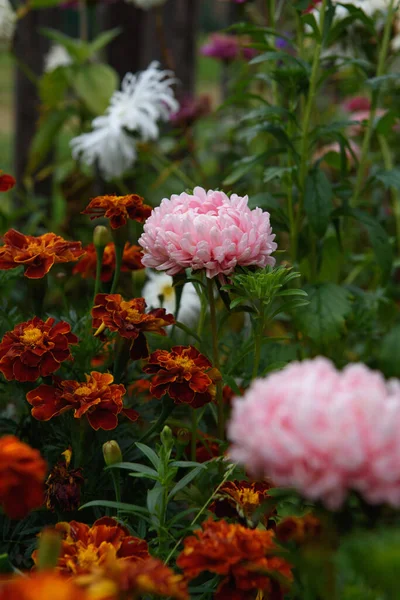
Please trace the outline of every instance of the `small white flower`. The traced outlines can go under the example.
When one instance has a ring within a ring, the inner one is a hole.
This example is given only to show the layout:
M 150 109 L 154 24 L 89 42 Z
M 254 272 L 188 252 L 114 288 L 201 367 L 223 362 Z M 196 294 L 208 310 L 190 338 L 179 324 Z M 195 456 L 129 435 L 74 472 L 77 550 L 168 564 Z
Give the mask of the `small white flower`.
M 129 168 L 134 164 L 137 154 L 135 140 L 126 133 L 119 122 L 111 115 L 104 115 L 93 120 L 93 130 L 88 133 L 82 134 L 71 140 L 70 144 L 73 158 L 77 160 L 81 158 L 86 165 L 92 166 L 97 162 L 100 169 L 106 180 L 111 179 L 114 177 L 119 177 Z
M 149 308 L 165 308 L 167 313 L 171 313 L 175 315 L 176 307 L 176 291 L 173 285 L 173 278 L 165 273 L 155 273 L 151 270 L 146 270 L 148 278 L 147 283 L 143 286 L 142 294 Z M 196 291 L 192 283 L 186 283 L 183 287 L 179 312 L 177 320 L 185 324 L 189 325 L 195 321 L 199 314 L 200 308 L 200 301 Z
M 140 9 L 148 10 L 154 7 L 159 6 L 165 4 L 166 0 L 124 0 L 128 3 L 134 4 L 137 8 L 142 8 Z
M 49 72 L 54 71 L 56 68 L 69 65 L 73 62 L 71 57 L 65 47 L 59 44 L 53 44 L 49 50 L 45 57 L 44 67 L 44 71 Z
M 17 18 L 12 6 L 8 0 L 0 0 L 0 50 L 7 50 L 9 47 L 15 31 Z
M 77 159 L 80 155 L 84 163 L 91 166 L 97 160 L 104 176 L 108 179 L 121 176 L 127 168 L 131 167 L 136 159 L 135 140 L 127 134 L 126 130 L 136 134 L 141 141 L 156 140 L 160 132 L 156 121 L 162 120 L 167 121 L 179 108 L 179 104 L 175 98 L 172 86 L 176 81 L 171 72 L 159 69 L 159 63 L 153 61 L 146 70 L 136 75 L 127 72 L 122 82 L 121 90 L 113 93 L 108 107 L 104 115 L 95 119 L 92 124 L 94 131 L 79 136 L 71 141 L 73 157 Z

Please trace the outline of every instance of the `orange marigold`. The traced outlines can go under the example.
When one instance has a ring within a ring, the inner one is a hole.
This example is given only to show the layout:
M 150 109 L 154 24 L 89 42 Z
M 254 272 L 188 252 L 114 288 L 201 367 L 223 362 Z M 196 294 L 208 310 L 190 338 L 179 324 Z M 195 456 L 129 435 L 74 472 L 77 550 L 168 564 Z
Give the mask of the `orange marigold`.
M 173 315 L 166 313 L 165 309 L 162 308 L 150 310 L 147 314 L 145 311 L 146 305 L 144 298 L 136 298 L 125 302 L 120 294 L 97 294 L 94 301 L 94 306 L 91 313 L 93 318 L 93 326 L 96 330 L 96 336 L 107 328 L 111 331 L 118 332 L 120 336 L 132 340 L 131 349 L 131 358 L 134 360 L 147 357 L 149 353 L 147 342 L 144 332 L 151 332 L 166 336 L 165 327 L 175 322 Z
M 44 481 L 47 469 L 46 463 L 38 451 L 11 435 L 6 435 L 0 439 L 0 502 L 6 514 L 13 519 L 19 519 L 25 517 L 32 509 L 42 506 L 44 497 Z
M 6 192 L 13 188 L 15 186 L 16 182 L 15 178 L 12 176 L 8 174 L 3 174 L 1 170 L 0 173 L 0 192 Z
M 35 316 L 32 320 L 17 324 L 12 331 L 6 333 L 0 343 L 0 370 L 8 380 L 15 380 L 23 382 L 30 381 L 35 381 L 40 377 L 48 376 L 54 373 L 65 360 L 72 360 L 70 345 L 77 344 L 79 339 L 71 331 L 70 325 L 66 321 L 61 321 L 55 324 L 55 318 L 48 318 L 45 322 Z
M 123 408 L 123 397 L 126 391 L 122 384 L 113 384 L 114 377 L 110 374 L 93 371 L 89 374 L 85 374 L 86 382 L 79 382 L 72 380 L 62 380 L 58 378 L 53 378 L 53 386 L 42 384 L 27 394 L 26 399 L 33 407 L 31 412 L 33 417 L 41 421 L 46 421 L 69 410 L 74 410 L 74 417 L 79 418 L 86 416 L 92 428 L 96 430 L 100 429 L 111 430 L 117 426 L 118 422 L 117 416 L 122 413 L 132 421 L 136 421 L 139 415 L 135 410 Z
M 76 262 L 84 253 L 81 246 L 81 242 L 71 242 L 67 241 L 53 233 L 48 233 L 35 237 L 36 236 L 25 235 L 11 228 L 3 237 L 5 243 L 0 249 L 0 269 L 5 270 L 15 268 L 21 265 L 25 268 L 25 276 L 32 279 L 36 279 L 44 277 L 55 263 Z
M 149 356 L 148 362 L 144 369 L 146 373 L 154 374 L 151 383 L 150 392 L 158 399 L 166 393 L 178 404 L 189 404 L 194 408 L 198 408 L 215 399 L 216 391 L 215 383 L 222 378 L 217 368 L 212 368 L 212 363 L 193 346 L 174 346 L 171 351 L 163 350 L 157 350 Z
M 57 597 L 57 600 L 91 600 L 90 596 L 76 584 L 72 581 L 65 578 L 54 572 L 27 573 L 24 577 L 18 576 L 0 585 L 0 600 L 53 600 Z
M 251 482 L 244 480 L 227 481 L 220 487 L 216 496 L 216 500 L 210 505 L 209 509 L 219 517 L 235 517 L 239 516 L 247 520 L 250 520 L 255 511 L 263 504 L 268 497 L 268 492 L 272 486 L 266 482 Z M 263 521 L 265 521 L 275 513 L 275 507 L 263 514 Z
M 131 194 L 123 196 L 111 195 L 99 196 L 92 199 L 82 214 L 86 214 L 90 215 L 91 220 L 101 217 L 105 217 L 110 219 L 110 225 L 114 230 L 126 224 L 127 220 L 130 219 L 142 223 L 150 216 L 152 209 L 149 205 L 144 204 L 143 198 L 136 194 Z
M 151 557 L 144 560 L 124 565 L 118 578 L 118 589 L 130 599 L 130 593 L 134 592 L 134 597 L 144 594 L 148 594 L 173 598 L 177 600 L 189 600 L 187 584 L 183 576 L 175 573 L 160 560 L 156 558 Z
M 299 544 L 314 540 L 320 536 L 322 532 L 322 525 L 320 520 L 312 514 L 307 514 L 302 517 L 288 517 L 282 520 L 276 527 L 276 536 L 279 541 L 283 543 L 293 541 Z
M 85 254 L 74 267 L 72 272 L 73 274 L 80 273 L 83 278 L 96 278 L 96 270 L 97 258 L 95 246 L 92 243 L 84 248 Z M 139 270 L 144 268 L 141 262 L 143 254 L 140 247 L 126 242 L 123 253 L 121 270 L 125 272 Z M 102 262 L 101 281 L 105 282 L 109 282 L 112 278 L 115 267 L 116 260 L 114 243 L 108 243 L 105 247 Z
M 104 517 L 95 522 L 92 527 L 86 524 L 77 521 L 65 522 L 60 522 L 55 525 L 55 530 L 59 532 L 62 537 L 61 550 L 56 569 L 61 573 L 68 576 L 74 576 L 88 573 L 99 568 L 115 570 L 119 563 L 132 562 L 145 559 L 149 557 L 147 542 L 137 537 L 131 536 L 127 528 L 119 524 L 114 518 Z M 36 565 L 38 557 L 38 549 L 32 553 L 32 558 Z
M 292 578 L 291 566 L 284 558 L 273 555 L 278 549 L 275 543 L 273 530 L 265 530 L 249 529 L 237 524 L 229 524 L 225 521 L 214 521 L 210 518 L 202 524 L 202 529 L 195 531 L 195 535 L 189 537 L 184 540 L 184 548 L 177 560 L 178 567 L 182 569 L 186 578 L 193 579 L 205 571 L 223 576 L 215 598 L 219 599 L 238 598 L 247 598 L 250 591 L 260 590 L 269 593 L 281 589 L 281 584 L 272 578 L 275 571 L 281 582 L 283 577 L 288 583 Z M 231 592 L 236 589 L 236 595 Z
M 80 504 L 81 487 L 84 481 L 81 468 L 74 469 L 70 469 L 70 464 L 72 453 L 70 448 L 62 453 L 63 457 L 52 469 L 46 481 L 45 496 L 46 507 L 52 511 L 70 512 L 78 509 Z

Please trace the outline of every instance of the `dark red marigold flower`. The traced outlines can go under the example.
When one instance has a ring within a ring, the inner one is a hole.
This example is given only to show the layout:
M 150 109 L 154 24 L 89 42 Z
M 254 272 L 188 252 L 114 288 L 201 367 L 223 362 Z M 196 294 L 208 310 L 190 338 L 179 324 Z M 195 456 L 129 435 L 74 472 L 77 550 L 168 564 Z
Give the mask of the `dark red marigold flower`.
M 226 482 L 220 487 L 216 496 L 216 500 L 210 505 L 209 509 L 219 517 L 232 518 L 239 516 L 244 519 L 250 520 L 255 512 L 265 501 L 268 497 L 268 492 L 272 486 L 266 482 L 251 482 L 243 480 L 241 481 L 236 480 Z M 274 506 L 272 509 L 263 514 L 263 520 L 264 524 L 276 511 Z
M 143 379 L 143 378 L 135 381 L 128 386 L 128 392 L 129 396 L 136 399 L 139 398 L 145 402 L 150 401 L 153 397 L 150 391 L 151 381 L 148 379 Z
M 81 468 L 71 469 L 70 464 L 72 453 L 71 449 L 68 449 L 62 453 L 64 459 L 59 461 L 52 469 L 46 481 L 45 494 L 45 500 L 46 506 L 49 510 L 54 511 L 69 512 L 77 510 L 80 504 L 81 488 L 84 481 Z
M 115 331 L 122 337 L 132 340 L 131 351 L 131 358 L 134 360 L 147 357 L 149 353 L 147 341 L 143 332 L 151 332 L 166 336 L 164 327 L 176 323 L 173 315 L 166 313 L 165 309 L 160 308 L 151 310 L 147 313 L 145 312 L 146 306 L 144 298 L 136 298 L 125 302 L 120 294 L 97 294 L 94 301 L 94 306 L 91 313 L 93 318 L 93 327 L 97 330 L 95 335 L 101 334 L 107 327 L 110 331 Z
M 0 192 L 6 192 L 13 188 L 15 186 L 16 182 L 16 181 L 14 177 L 8 174 L 3 174 L 1 170 L 0 173 Z
M 134 593 L 134 597 L 151 594 L 152 595 L 172 598 L 178 600 L 189 600 L 187 584 L 183 576 L 175 573 L 160 560 L 156 558 L 150 557 L 141 561 L 125 563 L 117 579 L 118 584 L 118 588 L 124 597 L 130 598 L 132 593 Z
M 33 509 L 42 506 L 44 497 L 44 481 L 47 469 L 46 463 L 38 451 L 11 435 L 5 435 L 0 440 L 0 502 L 7 516 L 12 519 L 20 519 L 24 517 Z
M 198 408 L 213 400 L 216 394 L 216 382 L 220 380 L 221 376 L 218 370 L 212 367 L 212 363 L 193 346 L 174 346 L 171 351 L 163 350 L 157 350 L 149 356 L 148 363 L 144 368 L 144 372 L 153 374 L 150 391 L 156 398 L 161 398 L 166 392 L 178 404 L 189 404 L 194 408 Z
M 106 569 L 113 569 L 125 561 L 134 562 L 149 558 L 148 547 L 146 541 L 130 535 L 128 529 L 121 525 L 113 518 L 103 517 L 95 522 L 92 527 L 86 524 L 77 521 L 65 522 L 60 522 L 55 525 L 55 530 L 61 534 L 62 538 L 61 550 L 56 569 L 60 573 L 69 576 L 83 575 L 99 568 Z M 37 563 L 38 552 L 36 549 L 32 555 L 33 562 Z
M 81 242 L 71 242 L 67 241 L 53 233 L 47 233 L 37 237 L 23 234 L 11 228 L 3 237 L 5 243 L 0 249 L 0 269 L 5 270 L 15 268 L 23 264 L 25 271 L 24 276 L 33 279 L 38 279 L 44 277 L 55 263 L 76 262 L 84 253 L 81 246 Z
M 302 544 L 308 541 L 314 541 L 321 535 L 322 529 L 321 521 L 316 517 L 310 513 L 300 517 L 288 517 L 282 520 L 276 527 L 276 536 L 279 541 L 283 543 L 293 541 L 298 544 Z
M 35 316 L 32 320 L 16 325 L 12 331 L 6 333 L 0 343 L 0 370 L 8 380 L 15 380 L 23 382 L 30 381 L 35 381 L 40 377 L 46 377 L 57 371 L 63 361 L 72 360 L 70 345 L 78 344 L 78 339 L 71 331 L 70 325 L 64 321 L 56 323 L 54 318 L 48 318 L 45 322 Z
M 137 412 L 131 409 L 124 409 L 122 399 L 126 391 L 122 384 L 113 384 L 114 377 L 110 374 L 92 371 L 90 375 L 86 374 L 86 381 L 82 383 L 74 380 L 61 380 L 55 377 L 53 386 L 42 384 L 27 394 L 26 399 L 33 407 L 31 412 L 33 417 L 41 421 L 46 421 L 69 410 L 73 410 L 75 419 L 86 416 L 92 428 L 97 429 L 112 430 L 118 425 L 118 416 L 121 412 L 132 421 L 136 421 L 139 416 Z
M 84 248 L 85 254 L 74 267 L 72 273 L 75 274 L 80 273 L 83 278 L 96 278 L 96 270 L 97 258 L 95 246 L 92 243 Z M 126 241 L 123 254 L 121 271 L 126 272 L 144 269 L 141 260 L 143 255 L 142 250 L 139 246 L 133 245 Z M 101 281 L 105 282 L 109 282 L 112 278 L 115 268 L 116 261 L 115 252 L 115 247 L 113 243 L 105 245 L 102 263 L 101 277 Z
M 126 224 L 127 220 L 130 219 L 142 223 L 150 216 L 152 209 L 149 205 L 144 204 L 143 198 L 136 194 L 129 194 L 131 195 L 121 196 L 111 195 L 99 196 L 91 200 L 89 204 L 81 214 L 89 214 L 91 220 L 101 217 L 105 217 L 110 219 L 110 224 L 111 228 L 116 229 Z
M 270 530 L 249 529 L 237 524 L 229 524 L 225 521 L 214 521 L 210 518 L 202 524 L 202 529 L 195 531 L 193 536 L 187 537 L 184 541 L 184 548 L 177 560 L 177 566 L 183 570 L 185 576 L 189 579 L 193 579 L 205 571 L 224 576 L 214 597 L 218 600 L 227 600 L 233 598 L 249 598 L 249 592 L 263 591 L 268 595 L 272 593 L 287 588 L 285 581 L 289 584 L 292 579 L 291 565 L 283 558 L 273 555 L 280 550 L 275 543 L 274 532 Z M 273 576 L 275 572 L 278 580 L 274 581 Z

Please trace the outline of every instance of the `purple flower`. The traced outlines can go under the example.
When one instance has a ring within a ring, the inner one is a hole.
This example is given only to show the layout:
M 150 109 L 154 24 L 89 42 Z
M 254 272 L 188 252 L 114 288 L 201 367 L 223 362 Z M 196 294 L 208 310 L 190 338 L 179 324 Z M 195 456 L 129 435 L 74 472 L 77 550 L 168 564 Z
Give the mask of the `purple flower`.
M 242 37 L 217 33 L 213 33 L 210 37 L 208 41 L 201 49 L 201 53 L 206 56 L 227 62 L 231 62 L 238 58 L 242 58 L 245 60 L 250 60 L 258 53 L 255 49 L 248 47 L 249 41 Z

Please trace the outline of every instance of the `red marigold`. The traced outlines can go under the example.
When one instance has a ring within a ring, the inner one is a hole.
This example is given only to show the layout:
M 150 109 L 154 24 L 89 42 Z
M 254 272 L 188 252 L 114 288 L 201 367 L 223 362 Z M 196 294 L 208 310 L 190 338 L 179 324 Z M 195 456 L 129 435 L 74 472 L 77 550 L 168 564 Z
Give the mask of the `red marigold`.
M 15 186 L 16 182 L 15 178 L 12 176 L 8 174 L 2 174 L 2 171 L 0 171 L 0 192 L 6 192 L 13 188 Z
M 0 438 L 0 502 L 6 514 L 13 519 L 19 519 L 24 517 L 33 509 L 39 507 L 43 504 L 44 481 L 47 469 L 46 464 L 39 452 L 12 435 L 8 435 Z
M 270 578 L 275 571 L 280 578 L 285 578 L 288 582 L 292 579 L 291 566 L 284 558 L 272 555 L 278 550 L 274 540 L 274 532 L 270 530 L 249 529 L 237 524 L 229 524 L 225 521 L 215 521 L 209 519 L 202 524 L 202 529 L 195 531 L 195 535 L 189 537 L 184 540 L 184 548 L 177 560 L 178 567 L 182 569 L 186 578 L 193 579 L 205 571 L 215 573 L 224 577 L 220 584 L 215 598 L 222 599 L 232 598 L 231 590 L 241 591 L 242 595 L 236 598 L 246 598 L 249 591 L 261 590 L 270 593 L 274 588 L 274 584 L 279 585 Z
M 5 270 L 15 268 L 21 265 L 25 267 L 25 276 L 32 279 L 36 279 L 44 277 L 55 263 L 64 263 L 78 260 L 84 253 L 81 246 L 81 242 L 71 242 L 67 241 L 53 233 L 47 233 L 37 237 L 23 234 L 11 228 L 3 237 L 5 243 L 0 249 L 0 269 Z
M 132 340 L 131 351 L 131 358 L 135 360 L 147 357 L 149 353 L 147 342 L 144 332 L 148 331 L 162 335 L 166 335 L 164 328 L 168 325 L 175 323 L 173 315 L 166 313 L 165 309 L 160 308 L 151 310 L 147 313 L 145 313 L 146 304 L 144 298 L 136 298 L 125 302 L 120 294 L 97 294 L 94 301 L 94 306 L 91 313 L 93 318 L 93 327 L 97 330 L 95 334 L 99 334 L 107 328 L 111 331 L 116 331 L 124 338 Z
M 150 401 L 153 397 L 150 391 L 151 381 L 148 379 L 143 379 L 143 378 L 135 381 L 128 386 L 128 394 L 135 399 L 139 397 L 144 401 Z
M 57 597 L 57 600 L 89 600 L 92 598 L 74 582 L 54 572 L 35 572 L 33 573 L 25 574 L 25 576 L 17 576 L 0 585 L 0 600 L 53 600 Z
M 72 274 L 80 273 L 83 278 L 96 278 L 96 270 L 97 258 L 95 246 L 91 243 L 83 249 L 86 253 L 78 263 L 74 266 Z M 123 254 L 121 270 L 125 272 L 139 270 L 144 268 L 141 262 L 143 254 L 140 247 L 126 242 Z M 115 270 L 116 259 L 115 254 L 115 248 L 114 243 L 110 243 L 105 246 L 102 263 L 101 277 L 101 281 L 106 282 L 110 281 Z
M 320 520 L 312 514 L 307 514 L 302 517 L 288 517 L 282 520 L 276 527 L 276 536 L 279 541 L 283 543 L 293 541 L 299 544 L 314 540 L 320 536 L 322 531 L 322 525 Z
M 134 563 L 124 564 L 121 572 L 118 578 L 118 587 L 121 592 L 129 597 L 132 592 L 141 597 L 144 594 L 148 594 L 173 598 L 177 600 L 188 600 L 189 598 L 186 581 L 183 576 L 175 573 L 160 560 L 156 558 L 151 557 Z
M 69 410 L 74 410 L 74 417 L 79 418 L 86 416 L 92 428 L 96 430 L 100 429 L 111 430 L 117 426 L 118 422 L 117 414 L 124 413 L 132 422 L 138 419 L 138 413 L 131 409 L 124 409 L 122 399 L 126 391 L 122 384 L 113 384 L 114 377 L 110 374 L 93 371 L 89 374 L 85 374 L 86 382 L 79 382 L 72 380 L 62 380 L 56 377 L 52 386 L 42 384 L 27 394 L 26 399 L 33 407 L 31 412 L 33 417 L 41 421 L 46 421 Z
M 198 408 L 215 399 L 216 391 L 215 383 L 222 378 L 217 368 L 212 368 L 212 363 L 193 346 L 174 346 L 171 351 L 163 350 L 157 350 L 149 356 L 148 362 L 144 369 L 146 373 L 154 374 L 151 383 L 150 392 L 158 399 L 166 393 L 178 404 L 189 404 L 194 408 Z
M 147 542 L 139 538 L 130 535 L 128 529 L 118 523 L 114 518 L 104 517 L 95 522 L 92 527 L 86 524 L 77 521 L 65 522 L 60 522 L 55 525 L 55 530 L 61 534 L 62 538 L 61 550 L 56 569 L 63 574 L 71 576 L 82 575 L 100 567 L 104 569 L 112 569 L 121 561 L 133 562 L 145 559 L 149 557 Z M 35 550 L 31 556 L 36 565 L 39 551 Z
M 80 504 L 81 487 L 84 481 L 81 468 L 73 469 L 69 469 L 72 453 L 70 448 L 61 454 L 65 457 L 55 465 L 51 471 L 46 481 L 45 497 L 46 507 L 52 511 L 70 512 L 78 509 Z
M 237 515 L 247 520 L 250 520 L 255 511 L 263 504 L 268 497 L 268 492 L 271 488 L 270 484 L 266 482 L 251 482 L 244 480 L 227 481 L 220 487 L 216 496 L 216 500 L 210 505 L 209 509 L 219 517 L 237 517 Z M 265 522 L 275 511 L 275 506 L 265 514 L 262 515 Z
M 55 318 L 49 318 L 45 321 L 35 317 L 29 321 L 17 324 L 12 331 L 6 333 L 0 343 L 0 370 L 8 380 L 15 380 L 23 382 L 30 381 L 36 381 L 40 376 L 44 377 L 53 374 L 65 360 L 73 360 L 69 346 L 78 343 L 78 338 L 71 331 L 70 325 L 66 321 L 61 321 L 55 324 Z
M 91 220 L 101 217 L 105 217 L 110 219 L 110 225 L 114 230 L 126 224 L 127 220 L 130 219 L 143 223 L 150 215 L 152 208 L 148 205 L 144 204 L 143 198 L 136 194 L 131 194 L 123 196 L 109 195 L 94 197 L 82 213 L 90 215 Z

